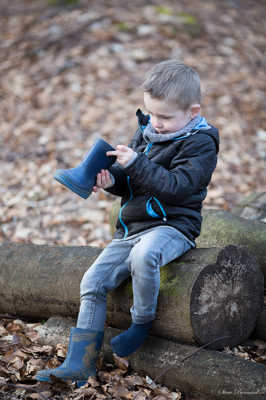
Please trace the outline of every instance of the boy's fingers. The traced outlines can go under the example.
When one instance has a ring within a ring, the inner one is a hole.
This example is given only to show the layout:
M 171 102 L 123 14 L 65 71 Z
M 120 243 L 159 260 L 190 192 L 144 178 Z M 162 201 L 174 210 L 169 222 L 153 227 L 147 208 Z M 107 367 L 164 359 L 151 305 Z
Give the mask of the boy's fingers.
M 116 148 L 121 151 L 124 152 L 128 151 L 129 149 L 127 146 L 123 145 L 117 145 Z
M 113 156 L 111 155 L 116 156 L 117 156 L 117 151 L 110 151 L 106 152 L 107 157 L 108 156 Z
M 132 150 L 131 149 L 124 145 L 117 145 L 116 148 L 118 150 L 112 151 L 110 151 L 106 152 L 106 155 L 108 156 L 115 155 L 113 156 L 118 156 L 121 151 L 123 152 L 127 152 L 128 150 Z
M 101 186 L 102 180 L 101 173 L 98 173 L 97 176 L 97 186 Z
M 102 178 L 104 178 L 105 179 L 107 175 L 106 172 L 108 171 L 103 169 L 101 171 Z
M 106 182 L 106 177 L 104 172 L 102 170 L 101 177 L 101 182 L 102 186 L 104 186 Z

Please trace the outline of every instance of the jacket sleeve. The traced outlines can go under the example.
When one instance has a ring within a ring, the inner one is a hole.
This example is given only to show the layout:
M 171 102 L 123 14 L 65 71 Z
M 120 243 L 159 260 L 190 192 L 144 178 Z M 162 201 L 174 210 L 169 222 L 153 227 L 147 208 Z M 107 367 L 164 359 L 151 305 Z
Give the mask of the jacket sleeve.
M 121 168 L 117 162 L 114 164 L 109 169 L 109 170 L 112 174 L 114 178 L 114 184 L 110 187 L 105 189 L 105 191 L 118 196 L 124 196 L 129 189 L 127 183 L 127 176 L 122 167 Z
M 181 148 L 171 162 L 169 170 L 158 164 L 148 159 L 146 155 L 140 153 L 132 164 L 124 170 L 136 184 L 141 185 L 145 191 L 150 192 L 160 200 L 168 204 L 175 205 L 192 194 L 200 191 L 208 185 L 217 162 L 216 146 L 212 138 L 205 134 L 198 134 L 184 141 Z

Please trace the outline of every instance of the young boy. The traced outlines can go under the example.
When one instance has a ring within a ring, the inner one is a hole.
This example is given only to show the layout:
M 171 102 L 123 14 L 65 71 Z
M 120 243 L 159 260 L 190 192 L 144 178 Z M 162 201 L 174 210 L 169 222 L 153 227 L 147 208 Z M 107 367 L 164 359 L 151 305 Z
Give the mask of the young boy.
M 119 144 L 114 151 L 109 151 L 106 155 L 118 157 L 116 163 L 109 170 L 103 170 L 98 174 L 94 192 L 101 188 L 122 197 L 116 232 L 113 239 L 85 274 L 81 282 L 81 302 L 76 328 L 72 328 L 67 356 L 64 364 L 53 370 L 41 370 L 35 378 L 42 381 L 50 381 L 50 375 L 77 381 L 79 386 L 85 383 L 88 377 L 96 374 L 96 359 L 102 343 L 106 312 L 106 296 L 108 291 L 113 290 L 131 275 L 133 290 L 133 304 L 131 308 L 132 323 L 129 329 L 112 339 L 111 346 L 114 352 L 121 357 L 127 356 L 136 351 L 147 337 L 156 314 L 157 299 L 160 285 L 160 268 L 195 246 L 195 239 L 200 233 L 202 203 L 207 193 L 207 188 L 216 165 L 219 145 L 218 131 L 200 115 L 200 104 L 201 96 L 199 75 L 192 69 L 176 60 L 168 60 L 155 65 L 148 74 L 143 84 L 144 94 L 144 102 L 148 115 L 144 115 L 139 109 L 137 113 L 139 126 L 129 147 Z

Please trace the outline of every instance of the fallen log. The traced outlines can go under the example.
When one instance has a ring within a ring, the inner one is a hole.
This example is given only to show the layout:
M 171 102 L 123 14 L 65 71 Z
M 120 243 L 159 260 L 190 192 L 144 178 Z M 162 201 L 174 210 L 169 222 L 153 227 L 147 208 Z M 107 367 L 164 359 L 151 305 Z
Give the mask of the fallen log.
M 236 205 L 234 207 L 231 211 L 234 214 L 240 217 L 253 221 L 255 220 L 266 223 L 266 192 L 259 193 L 252 193 L 246 197 Z M 256 328 L 253 334 L 253 336 L 259 339 L 266 341 L 266 297 L 264 300 L 264 307 L 262 312 L 260 315 L 258 320 L 256 324 Z
M 224 248 L 200 249 L 193 249 L 176 261 L 170 263 L 161 270 L 161 283 L 157 316 L 153 326 L 153 334 L 180 341 L 204 344 L 211 342 L 209 348 L 221 348 L 227 345 L 231 346 L 241 343 L 249 337 L 254 328 L 263 305 L 263 275 L 253 255 L 243 248 L 229 246 Z M 0 312 L 40 319 L 56 315 L 76 317 L 79 309 L 79 288 L 81 277 L 100 253 L 101 249 L 90 247 L 66 247 L 7 243 L 0 246 Z M 108 296 L 107 319 L 109 324 L 115 327 L 122 328 L 128 325 L 130 321 L 129 309 L 132 302 L 132 292 L 131 281 L 129 280 Z
M 266 342 L 266 304 L 258 318 L 256 325 L 256 327 L 252 335 L 253 336 L 256 338 L 263 340 Z
M 191 395 L 218 400 L 231 399 L 260 400 L 264 398 L 266 393 L 266 366 L 230 355 L 224 352 L 204 349 L 150 336 L 148 340 L 144 343 L 138 351 L 129 357 L 131 368 L 139 373 L 143 373 L 153 379 L 156 383 L 160 383 L 165 385 L 172 389 L 178 389 L 187 395 Z M 73 322 L 58 318 L 52 318 L 43 325 L 37 329 L 40 336 L 40 343 L 45 344 L 54 345 L 68 342 L 69 332 Z M 111 338 L 121 332 L 120 330 L 108 327 L 105 331 L 103 350 L 103 355 L 108 362 L 112 359 L 112 353 L 109 344 Z
M 0 312 L 4 313 L 8 313 L 33 319 L 48 318 L 53 315 L 70 316 L 77 316 L 79 305 L 79 291 L 81 278 L 85 272 L 101 252 L 101 249 L 95 247 L 75 246 L 53 246 L 11 243 L 3 243 L 0 247 Z
M 245 198 L 231 210 L 232 213 L 246 219 L 253 220 L 257 220 L 266 223 L 266 192 L 263 192 L 259 193 L 253 193 Z
M 202 248 L 209 247 L 221 247 L 229 245 L 244 246 L 254 253 L 261 268 L 266 282 L 266 224 L 257 220 L 251 221 L 243 218 L 226 211 L 218 210 L 203 210 L 202 230 L 200 236 L 196 239 L 197 246 Z
M 191 346 L 155 337 L 150 337 L 140 350 L 132 354 L 129 358 L 131 368 L 139 373 L 143 373 L 151 377 L 158 383 L 164 384 L 171 389 L 177 388 L 181 391 L 187 394 L 196 396 L 200 399 L 204 394 L 208 399 L 215 400 L 262 400 L 266 395 L 266 366 L 229 355 L 219 351 L 201 349 Z M 116 329 L 108 328 L 105 334 L 105 346 L 104 351 L 108 360 L 111 356 L 111 350 L 109 346 L 110 339 L 122 331 Z

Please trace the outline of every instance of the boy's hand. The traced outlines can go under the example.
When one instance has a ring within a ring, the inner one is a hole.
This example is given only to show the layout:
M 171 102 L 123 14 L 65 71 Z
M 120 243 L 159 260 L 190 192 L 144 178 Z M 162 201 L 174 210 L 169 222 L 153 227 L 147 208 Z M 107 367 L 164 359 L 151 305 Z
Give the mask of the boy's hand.
M 113 183 L 111 178 L 110 173 L 108 170 L 101 170 L 101 172 L 97 174 L 96 183 L 97 184 L 93 187 L 93 191 L 96 192 L 98 192 L 100 188 L 105 189 L 109 187 L 112 186 Z
M 115 151 L 109 151 L 105 154 L 108 156 L 116 156 L 117 158 L 117 162 L 123 167 L 132 159 L 136 153 L 130 148 L 124 145 L 117 145 Z

